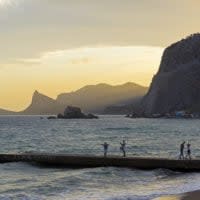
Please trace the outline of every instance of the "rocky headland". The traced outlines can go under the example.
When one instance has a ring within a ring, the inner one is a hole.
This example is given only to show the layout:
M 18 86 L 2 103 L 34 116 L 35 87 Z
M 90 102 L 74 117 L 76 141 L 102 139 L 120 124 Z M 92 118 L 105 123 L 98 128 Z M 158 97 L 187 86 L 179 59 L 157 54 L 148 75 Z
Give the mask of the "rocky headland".
M 157 73 L 153 78 L 151 85 L 148 92 L 144 97 L 141 102 L 140 108 L 136 111 L 141 113 L 139 114 L 144 117 L 161 116 L 171 116 L 176 115 L 177 112 L 181 113 L 186 116 L 193 115 L 199 115 L 200 111 L 200 34 L 198 33 L 190 36 L 180 41 L 173 44 L 166 48 L 162 57 L 159 69 Z

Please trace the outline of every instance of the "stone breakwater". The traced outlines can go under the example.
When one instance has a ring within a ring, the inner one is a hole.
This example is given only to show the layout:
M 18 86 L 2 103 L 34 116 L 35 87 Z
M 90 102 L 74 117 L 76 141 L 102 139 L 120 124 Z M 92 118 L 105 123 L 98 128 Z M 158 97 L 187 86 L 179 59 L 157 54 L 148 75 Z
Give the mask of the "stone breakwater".
M 200 171 L 200 160 L 178 160 L 174 159 L 156 158 L 134 157 L 129 157 L 125 158 L 114 156 L 110 156 L 105 158 L 100 156 L 92 156 L 60 154 L 54 154 L 46 153 L 48 154 L 36 153 L 26 153 L 24 154 L 0 154 L 0 163 L 15 162 L 26 162 L 31 163 L 42 164 L 48 166 L 60 166 L 68 168 L 82 168 L 105 167 L 123 167 L 140 169 L 145 170 L 150 170 L 160 168 L 168 169 L 178 171 Z

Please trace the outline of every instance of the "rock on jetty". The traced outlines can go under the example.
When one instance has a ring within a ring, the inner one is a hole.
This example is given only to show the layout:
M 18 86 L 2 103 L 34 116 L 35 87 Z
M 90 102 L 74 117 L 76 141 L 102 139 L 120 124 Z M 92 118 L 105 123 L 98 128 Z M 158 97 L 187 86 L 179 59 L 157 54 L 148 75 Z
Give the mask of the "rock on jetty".
M 69 106 L 65 109 L 64 114 L 61 114 L 61 113 L 57 115 L 57 118 L 62 119 L 98 119 L 98 116 L 96 116 L 92 114 L 84 114 L 79 107 Z

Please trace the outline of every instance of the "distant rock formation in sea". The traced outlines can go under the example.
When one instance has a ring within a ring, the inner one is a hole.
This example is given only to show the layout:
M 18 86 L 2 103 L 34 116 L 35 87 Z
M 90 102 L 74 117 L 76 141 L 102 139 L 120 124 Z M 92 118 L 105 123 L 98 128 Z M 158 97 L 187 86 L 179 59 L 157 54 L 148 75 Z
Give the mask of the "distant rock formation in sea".
M 190 36 L 182 40 L 171 45 L 165 49 L 160 65 L 159 69 L 157 73 L 153 78 L 151 85 L 148 92 L 145 96 L 142 101 L 142 108 L 144 116 L 149 116 L 153 114 L 164 114 L 181 110 L 187 110 L 200 111 L 200 34 L 198 33 Z
M 92 114 L 87 114 L 83 113 L 79 107 L 70 106 L 66 106 L 68 107 L 64 110 L 64 114 L 58 114 L 58 116 L 57 117 L 61 119 L 99 119 L 97 118 L 99 117 Z
M 64 109 L 68 106 L 73 105 L 82 108 L 84 112 L 91 113 L 104 113 L 105 108 L 109 106 L 121 106 L 126 105 L 135 100 L 136 98 L 144 96 L 147 91 L 147 87 L 144 87 L 134 83 L 129 82 L 122 85 L 113 86 L 111 85 L 105 84 L 89 85 L 82 88 L 76 91 L 68 93 L 65 93 L 58 95 L 57 99 L 53 99 L 40 93 L 36 90 L 33 95 L 31 104 L 26 109 L 22 111 L 17 113 L 23 115 L 57 115 L 57 113 L 62 113 Z M 0 115 L 4 115 L 5 111 L 0 111 Z M 16 114 L 13 111 L 12 114 Z

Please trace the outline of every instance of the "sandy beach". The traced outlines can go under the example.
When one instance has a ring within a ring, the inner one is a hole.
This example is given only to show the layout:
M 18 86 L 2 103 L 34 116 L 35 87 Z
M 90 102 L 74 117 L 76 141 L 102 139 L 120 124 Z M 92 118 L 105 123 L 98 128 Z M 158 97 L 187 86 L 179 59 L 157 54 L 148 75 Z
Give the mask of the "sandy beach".
M 181 200 L 199 200 L 200 198 L 200 190 L 192 192 L 191 192 L 184 194 L 181 198 Z
M 171 195 L 169 196 L 164 196 L 153 199 L 154 200 L 182 200 L 183 196 L 181 195 Z
M 200 198 L 200 190 L 192 192 L 189 192 L 184 194 L 176 195 L 165 196 L 154 199 L 155 200 L 199 200 Z

